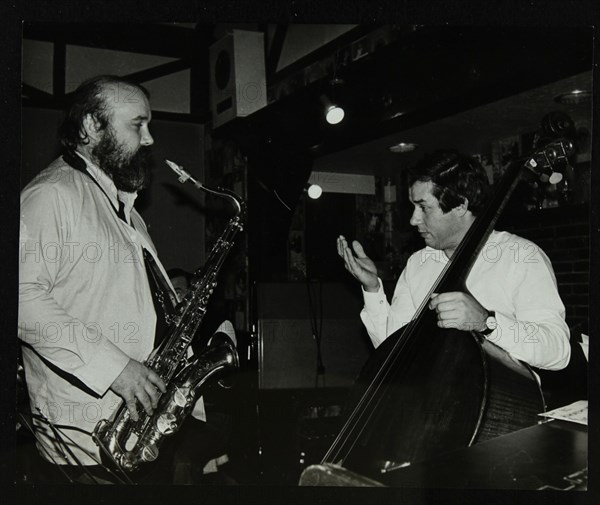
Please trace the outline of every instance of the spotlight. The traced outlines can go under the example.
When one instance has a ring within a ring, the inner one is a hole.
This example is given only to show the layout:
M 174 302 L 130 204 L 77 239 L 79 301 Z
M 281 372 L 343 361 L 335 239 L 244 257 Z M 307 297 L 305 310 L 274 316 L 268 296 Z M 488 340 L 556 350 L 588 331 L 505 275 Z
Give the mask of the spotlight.
M 325 107 L 325 116 L 328 123 L 334 125 L 339 123 L 343 120 L 345 113 L 343 108 L 336 104 L 332 103 L 330 99 L 326 95 L 322 95 L 321 100 Z
M 311 184 L 308 188 L 307 193 L 308 191 L 308 196 L 313 199 L 318 199 L 322 194 L 322 187 L 316 184 Z
M 333 125 L 340 123 L 343 119 L 345 114 L 343 108 L 335 105 L 332 105 L 327 108 L 326 113 L 326 118 L 327 122 Z

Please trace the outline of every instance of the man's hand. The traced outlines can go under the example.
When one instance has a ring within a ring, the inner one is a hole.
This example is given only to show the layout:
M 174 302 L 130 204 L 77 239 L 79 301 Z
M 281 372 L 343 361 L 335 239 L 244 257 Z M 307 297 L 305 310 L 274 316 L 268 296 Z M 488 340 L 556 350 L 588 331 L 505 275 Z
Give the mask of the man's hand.
M 337 250 L 339 255 L 344 261 L 345 268 L 362 284 L 365 291 L 372 292 L 376 292 L 380 286 L 377 278 L 377 269 L 372 260 L 367 257 L 361 244 L 357 241 L 352 242 L 354 253 L 351 251 L 344 236 L 339 236 L 337 240 Z
M 132 420 L 138 421 L 137 406 L 137 401 L 139 401 L 148 415 L 152 414 L 154 408 L 156 408 L 160 396 L 159 389 L 162 393 L 166 393 L 166 387 L 162 379 L 154 372 L 136 360 L 130 359 L 128 363 L 121 373 L 114 381 L 109 388 L 123 398 L 130 413 Z
M 462 292 L 446 292 L 448 293 L 433 294 L 429 303 L 429 308 L 436 311 L 438 316 L 438 326 L 442 328 L 456 328 L 463 331 L 482 331 L 486 328 L 485 321 L 488 315 L 487 310 L 475 299 L 469 294 Z

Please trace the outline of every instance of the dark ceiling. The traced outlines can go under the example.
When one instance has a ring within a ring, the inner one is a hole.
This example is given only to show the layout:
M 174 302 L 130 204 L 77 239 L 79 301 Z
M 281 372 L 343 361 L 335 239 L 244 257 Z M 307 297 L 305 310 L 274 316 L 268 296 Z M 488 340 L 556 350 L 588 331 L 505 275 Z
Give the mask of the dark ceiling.
M 336 99 L 346 110 L 346 117 L 340 125 L 330 126 L 325 121 L 319 96 L 332 93 L 329 76 L 271 104 L 247 118 L 235 120 L 217 130 L 217 135 L 237 137 L 239 141 L 258 146 L 263 142 L 277 142 L 301 151 L 308 149 L 317 160 L 333 157 L 333 153 L 347 153 L 348 168 L 338 170 L 347 172 L 358 171 L 350 166 L 356 153 L 366 158 L 374 156 L 371 148 L 382 149 L 381 139 L 387 140 L 410 130 L 421 143 L 424 137 L 434 138 L 440 134 L 431 126 L 467 111 L 480 110 L 480 116 L 472 114 L 462 117 L 469 125 L 462 137 L 488 129 L 490 135 L 529 131 L 554 106 L 548 95 L 565 88 L 561 85 L 541 91 L 544 86 L 578 76 L 572 83 L 591 88 L 592 34 L 590 30 L 576 29 L 474 28 L 420 28 L 336 73 L 344 83 L 335 87 Z M 507 107 L 504 100 L 530 91 L 521 97 L 519 106 Z M 455 131 L 444 141 L 457 141 Z M 420 134 L 415 129 L 423 127 Z
M 575 104 L 562 104 L 555 101 L 555 97 L 568 91 L 592 89 L 592 70 L 570 77 L 424 124 L 393 133 L 343 150 L 325 155 L 316 159 L 314 169 L 318 171 L 382 175 L 390 176 L 404 167 L 411 166 L 425 153 L 442 148 L 454 148 L 470 154 L 486 154 L 492 142 L 538 130 L 542 119 L 548 112 L 559 111 L 569 114 L 582 134 L 591 134 L 592 101 Z M 401 142 L 418 144 L 416 151 L 405 153 L 392 153 L 388 148 Z
M 569 84 L 590 87 L 593 43 L 591 28 L 471 27 L 437 27 L 413 26 L 394 28 L 396 40 L 364 57 L 335 71 L 342 84 L 331 88 L 332 75 L 327 75 L 276 101 L 248 117 L 235 119 L 215 130 L 219 137 L 237 139 L 245 150 L 260 150 L 262 146 L 276 142 L 294 151 L 307 152 L 326 170 L 375 172 L 387 163 L 351 163 L 356 161 L 382 158 L 389 142 L 397 138 L 417 141 L 421 144 L 462 143 L 469 137 L 475 145 L 486 136 L 529 130 L 552 106 L 549 95 Z M 52 41 L 58 45 L 75 44 L 180 58 L 178 62 L 135 74 L 141 82 L 189 66 L 192 70 L 192 120 L 203 122 L 210 121 L 208 48 L 224 30 L 218 25 L 167 24 L 137 25 L 36 23 L 24 25 L 24 37 Z M 256 26 L 267 32 L 266 59 L 268 63 L 267 87 L 290 76 L 303 65 L 308 65 L 368 34 L 374 27 L 360 26 L 280 72 L 272 71 L 285 41 L 285 26 Z M 333 127 L 325 122 L 320 97 L 324 92 L 333 97 L 346 108 L 346 119 Z M 517 96 L 520 101 L 509 104 L 505 99 Z M 559 87 L 541 89 L 563 80 Z M 461 123 L 452 122 L 451 118 L 460 118 Z

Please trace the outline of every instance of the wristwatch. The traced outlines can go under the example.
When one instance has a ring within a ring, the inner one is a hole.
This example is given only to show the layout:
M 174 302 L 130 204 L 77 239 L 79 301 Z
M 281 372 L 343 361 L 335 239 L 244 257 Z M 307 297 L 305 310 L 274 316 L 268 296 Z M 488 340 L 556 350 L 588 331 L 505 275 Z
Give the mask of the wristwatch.
M 489 335 L 491 333 L 497 328 L 497 321 L 495 317 L 495 311 L 487 311 L 488 314 L 485 320 L 485 324 L 486 328 L 482 331 L 480 333 L 485 336 L 485 335 Z

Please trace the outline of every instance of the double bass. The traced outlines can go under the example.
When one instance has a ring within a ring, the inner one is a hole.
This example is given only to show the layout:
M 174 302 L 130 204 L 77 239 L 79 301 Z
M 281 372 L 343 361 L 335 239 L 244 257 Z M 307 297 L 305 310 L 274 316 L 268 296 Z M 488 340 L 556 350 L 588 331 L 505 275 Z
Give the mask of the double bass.
M 535 424 L 539 413 L 545 410 L 543 395 L 533 372 L 528 365 L 513 358 L 504 350 L 478 333 L 437 327 L 437 314 L 427 308 L 431 294 L 453 291 L 467 292 L 466 281 L 472 266 L 506 204 L 522 177 L 529 173 L 551 175 L 551 182 L 560 177 L 554 168 L 566 165 L 575 148 L 570 136 L 575 128 L 569 117 L 561 113 L 551 113 L 542 121 L 544 145 L 528 155 L 510 163 L 485 209 L 473 223 L 443 271 L 433 285 L 410 323 L 390 335 L 374 352 L 361 371 L 351 391 L 344 425 L 319 465 L 308 467 L 300 477 L 300 485 L 393 485 L 394 471 L 456 449 L 463 448 Z

